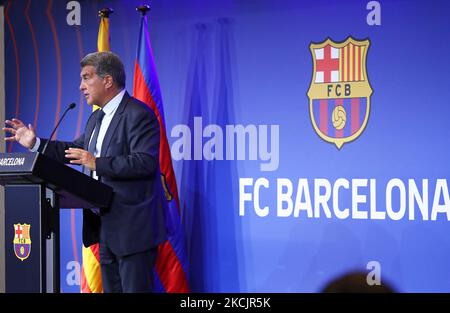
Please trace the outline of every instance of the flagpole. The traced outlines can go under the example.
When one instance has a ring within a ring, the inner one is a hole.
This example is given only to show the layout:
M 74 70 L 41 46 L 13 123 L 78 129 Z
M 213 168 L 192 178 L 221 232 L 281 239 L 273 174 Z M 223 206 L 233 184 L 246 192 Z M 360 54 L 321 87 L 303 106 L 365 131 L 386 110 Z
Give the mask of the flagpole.
M 113 13 L 115 11 L 111 8 L 104 8 L 99 11 L 98 12 L 98 16 L 104 18 L 109 18 L 109 15 Z
M 140 12 L 143 15 L 141 16 L 145 16 L 148 11 L 150 11 L 150 6 L 146 4 L 142 4 L 144 5 L 141 5 L 137 7 L 136 6 L 136 10 Z

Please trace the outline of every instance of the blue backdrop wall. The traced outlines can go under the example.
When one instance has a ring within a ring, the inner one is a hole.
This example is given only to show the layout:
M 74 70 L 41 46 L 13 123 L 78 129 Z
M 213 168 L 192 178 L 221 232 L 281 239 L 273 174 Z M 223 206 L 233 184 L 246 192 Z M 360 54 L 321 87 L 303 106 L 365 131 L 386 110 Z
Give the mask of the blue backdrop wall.
M 450 292 L 450 240 L 447 235 L 450 217 L 448 182 L 449 139 L 450 59 L 445 54 L 450 48 L 450 3 L 444 0 L 426 1 L 391 0 L 387 1 L 348 0 L 344 1 L 250 0 L 207 1 L 195 0 L 150 1 L 149 29 L 165 107 L 167 127 L 182 205 L 190 264 L 189 278 L 192 290 L 211 292 L 318 292 L 330 280 L 351 270 L 366 271 L 371 279 L 388 282 L 401 292 Z M 91 110 L 79 93 L 79 61 L 85 54 L 97 50 L 98 10 L 107 6 L 115 9 L 110 19 L 111 49 L 124 59 L 127 76 L 127 88 L 131 91 L 139 22 L 135 7 L 142 1 L 76 1 L 80 6 L 80 25 L 68 25 L 68 1 L 18 0 L 5 2 L 6 116 L 19 118 L 35 125 L 40 136 L 47 137 L 67 103 L 78 102 L 77 109 L 68 116 L 57 133 L 57 139 L 71 140 L 80 134 Z M 81 255 L 81 213 L 75 209 L 66 209 L 61 216 L 61 287 L 63 292 L 78 292 Z M 336 138 L 349 136 L 353 119 L 361 133 L 338 149 Z M 350 104 L 358 97 L 359 119 Z M 333 110 L 343 98 L 344 115 Z M 322 93 L 307 95 L 310 88 L 322 88 Z M 346 41 L 350 36 L 357 49 L 351 50 Z M 328 133 L 331 143 L 321 138 L 321 130 Z M 22 151 L 18 145 L 6 146 L 11 151 Z M 343 75 L 362 73 L 352 80 Z M 341 134 L 337 122 L 347 125 Z M 349 87 L 352 93 L 336 95 Z M 329 39 L 328 46 L 315 46 Z M 324 71 L 319 59 L 327 64 Z M 335 73 L 327 76 L 331 66 Z

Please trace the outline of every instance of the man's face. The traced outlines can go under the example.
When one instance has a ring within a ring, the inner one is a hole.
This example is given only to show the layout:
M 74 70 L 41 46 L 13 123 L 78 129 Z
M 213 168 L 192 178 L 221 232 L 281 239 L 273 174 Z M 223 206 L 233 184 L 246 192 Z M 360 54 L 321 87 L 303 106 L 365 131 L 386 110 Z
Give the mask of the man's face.
M 79 87 L 81 91 L 84 95 L 88 104 L 91 105 L 95 105 L 103 107 L 105 100 L 106 91 L 107 91 L 106 87 L 106 83 L 105 79 L 98 76 L 94 66 L 88 65 L 83 67 L 80 74 L 81 80 L 80 87 Z

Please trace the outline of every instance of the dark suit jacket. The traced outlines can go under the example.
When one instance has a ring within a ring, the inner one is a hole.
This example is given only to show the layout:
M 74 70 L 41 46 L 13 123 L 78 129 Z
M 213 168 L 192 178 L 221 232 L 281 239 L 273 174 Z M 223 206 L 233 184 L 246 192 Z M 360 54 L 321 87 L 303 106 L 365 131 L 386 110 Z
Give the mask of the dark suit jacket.
M 103 209 L 100 217 L 88 210 L 83 210 L 83 242 L 86 247 L 103 240 L 115 255 L 122 256 L 144 251 L 155 247 L 165 240 L 166 233 L 165 228 L 164 215 L 166 204 L 161 183 L 159 165 L 159 155 L 160 137 L 159 124 L 154 112 L 143 103 L 125 93 L 124 97 L 116 111 L 103 140 L 100 157 L 96 158 L 96 171 L 100 181 L 114 188 L 114 195 L 111 206 Z M 59 162 L 70 163 L 64 156 L 64 151 L 70 147 L 80 147 L 87 150 L 90 138 L 94 129 L 97 111 L 90 116 L 83 134 L 73 142 L 50 141 L 45 154 Z M 41 140 L 40 150 L 45 144 L 46 140 Z

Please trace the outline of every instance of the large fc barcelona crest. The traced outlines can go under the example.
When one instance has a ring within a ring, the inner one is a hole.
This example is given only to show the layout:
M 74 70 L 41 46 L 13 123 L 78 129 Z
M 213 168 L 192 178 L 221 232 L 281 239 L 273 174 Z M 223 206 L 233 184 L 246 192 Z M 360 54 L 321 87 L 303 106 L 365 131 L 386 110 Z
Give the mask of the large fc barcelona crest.
M 335 144 L 339 150 L 346 143 L 350 142 L 359 137 L 367 125 L 370 109 L 370 100 L 372 89 L 368 80 L 366 61 L 368 50 L 370 44 L 369 40 L 357 41 L 350 37 L 340 44 L 328 39 L 320 43 L 311 43 L 310 48 L 313 60 L 313 71 L 312 80 L 308 92 L 311 121 L 316 132 L 323 140 Z
M 31 250 L 31 245 L 30 230 L 31 224 L 14 224 L 14 238 L 13 242 L 14 246 L 14 250 L 16 257 L 23 261 L 29 257 Z

